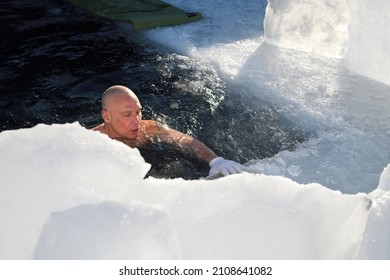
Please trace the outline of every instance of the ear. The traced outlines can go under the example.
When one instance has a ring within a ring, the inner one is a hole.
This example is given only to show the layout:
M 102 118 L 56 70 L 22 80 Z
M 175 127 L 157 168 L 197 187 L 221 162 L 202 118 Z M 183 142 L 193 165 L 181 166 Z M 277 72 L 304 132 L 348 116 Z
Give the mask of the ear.
M 101 113 L 102 117 L 105 123 L 109 123 L 110 121 L 110 115 L 108 111 L 104 109 L 101 111 Z

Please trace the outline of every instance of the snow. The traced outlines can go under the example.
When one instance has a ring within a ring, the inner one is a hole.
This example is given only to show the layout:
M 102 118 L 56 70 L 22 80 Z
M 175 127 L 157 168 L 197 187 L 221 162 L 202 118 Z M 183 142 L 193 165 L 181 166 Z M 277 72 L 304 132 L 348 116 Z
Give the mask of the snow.
M 348 51 L 345 58 L 345 63 L 348 68 L 357 73 L 390 85 L 390 53 L 388 48 L 390 32 L 388 27 L 390 3 L 387 1 L 379 1 L 355 0 L 350 2 L 349 7 L 351 11 L 351 21 L 349 27 Z
M 349 13 L 347 1 L 336 1 L 332 0 L 314 1 L 288 1 L 268 0 L 267 15 L 264 22 L 265 30 L 265 36 L 268 43 L 281 47 L 285 47 L 303 51 L 311 52 L 330 57 L 342 57 L 345 51 L 346 43 L 348 36 L 348 31 Z
M 211 181 L 203 180 L 186 181 L 182 179 L 165 180 L 152 178 L 144 179 L 148 167 L 136 149 L 132 149 L 103 135 L 86 129 L 75 123 L 66 125 L 39 125 L 33 128 L 2 132 L 0 140 L 3 161 L 1 171 L 2 185 L 0 203 L 3 208 L 0 215 L 2 224 L 7 226 L 0 233 L 1 247 L 1 258 L 20 259 L 196 259 L 255 259 L 259 258 L 318 259 L 351 259 L 357 257 L 372 199 L 366 194 L 345 195 L 317 184 L 301 185 L 287 178 L 248 173 L 226 177 Z
M 389 54 L 385 23 L 390 4 L 378 0 L 371 6 L 364 0 L 342 1 L 274 1 L 232 1 L 196 1 L 168 0 L 180 8 L 203 13 L 204 20 L 191 24 L 145 31 L 145 36 L 183 55 L 206 61 L 218 70 L 220 76 L 248 90 L 248 97 L 255 94 L 272 103 L 278 111 L 306 128 L 316 132 L 316 136 L 303 143 L 294 151 L 284 151 L 270 158 L 248 162 L 252 172 L 213 180 L 143 179 L 149 168 L 136 149 L 131 149 L 100 134 L 84 129 L 78 123 L 62 125 L 39 125 L 34 128 L 0 132 L 0 225 L 0 259 L 119 259 L 389 259 L 390 227 L 388 223 L 390 214 L 390 141 Z

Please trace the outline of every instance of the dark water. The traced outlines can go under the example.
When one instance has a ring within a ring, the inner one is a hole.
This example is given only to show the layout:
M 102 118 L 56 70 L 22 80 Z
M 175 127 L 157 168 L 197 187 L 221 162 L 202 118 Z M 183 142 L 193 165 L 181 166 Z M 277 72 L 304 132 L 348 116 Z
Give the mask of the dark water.
M 244 163 L 249 160 L 269 157 L 285 149 L 291 149 L 311 135 L 277 113 L 270 105 L 242 90 L 239 86 L 223 81 L 213 67 L 187 57 L 176 54 L 147 40 L 141 33 L 123 32 L 123 27 L 88 13 L 63 0 L 48 1 L 0 1 L 0 47 L 0 131 L 5 130 L 32 127 L 39 123 L 64 123 L 77 121 L 88 128 L 100 123 L 100 96 L 105 89 L 114 84 L 122 84 L 131 88 L 139 97 L 144 108 L 143 117 L 156 119 L 174 128 L 198 138 L 220 155 Z M 140 149 L 146 160 L 155 166 L 149 174 L 158 177 L 181 177 L 189 179 L 207 175 L 208 167 L 195 159 L 183 154 L 174 147 L 160 146 Z

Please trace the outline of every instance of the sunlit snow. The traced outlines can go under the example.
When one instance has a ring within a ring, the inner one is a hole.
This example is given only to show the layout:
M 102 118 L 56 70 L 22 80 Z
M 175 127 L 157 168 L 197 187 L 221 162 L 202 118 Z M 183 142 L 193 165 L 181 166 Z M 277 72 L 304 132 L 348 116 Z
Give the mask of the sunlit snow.
M 199 1 L 168 0 L 172 4 L 188 10 L 201 12 L 204 17 L 202 21 L 186 25 L 156 29 L 144 32 L 145 36 L 181 54 L 205 61 L 218 70 L 220 76 L 244 88 L 249 96 L 258 95 L 275 106 L 277 111 L 316 134 L 293 151 L 283 151 L 271 158 L 247 162 L 252 172 L 211 180 L 143 179 L 149 167 L 136 149 L 132 149 L 103 135 L 87 130 L 76 123 L 63 125 L 39 125 L 34 128 L 0 132 L 0 259 L 287 259 L 390 259 L 390 231 L 390 111 L 390 52 L 386 25 L 390 6 L 383 0 L 369 6 L 365 0 L 342 1 L 270 1 L 231 0 Z

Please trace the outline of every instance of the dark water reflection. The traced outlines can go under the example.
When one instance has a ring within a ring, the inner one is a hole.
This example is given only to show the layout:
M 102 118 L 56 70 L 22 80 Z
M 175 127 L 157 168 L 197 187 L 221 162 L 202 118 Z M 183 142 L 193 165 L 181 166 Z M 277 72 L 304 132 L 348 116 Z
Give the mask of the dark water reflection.
M 153 44 L 142 37 L 142 33 L 121 32 L 117 25 L 85 12 L 65 1 L 56 0 L 52 1 L 0 1 L 0 47 L 0 131 L 5 130 L 31 127 L 39 123 L 62 123 L 79 121 L 83 126 L 90 127 L 100 122 L 100 95 L 108 86 L 115 84 L 123 84 L 133 89 L 139 96 L 144 108 L 143 117 L 157 119 L 180 131 L 188 133 L 203 141 L 220 155 L 241 162 L 259 158 L 269 157 L 285 149 L 294 149 L 296 144 L 305 140 L 310 134 L 282 117 L 268 104 L 242 90 L 237 86 L 229 84 L 220 79 L 215 69 L 210 66 L 190 58 L 178 55 Z M 198 178 L 207 174 L 207 166 L 183 155 L 173 147 L 159 147 L 141 149 L 146 160 L 155 166 L 149 174 L 158 177 L 171 177 Z

